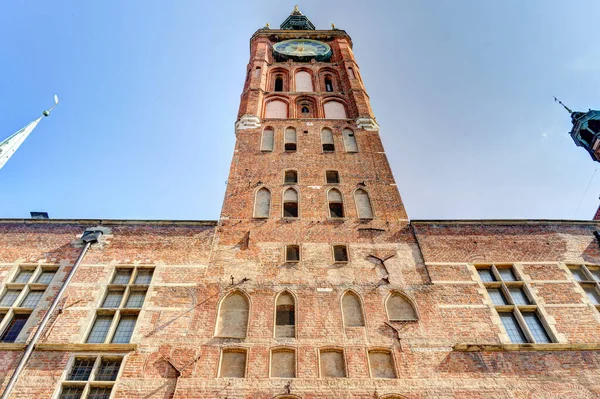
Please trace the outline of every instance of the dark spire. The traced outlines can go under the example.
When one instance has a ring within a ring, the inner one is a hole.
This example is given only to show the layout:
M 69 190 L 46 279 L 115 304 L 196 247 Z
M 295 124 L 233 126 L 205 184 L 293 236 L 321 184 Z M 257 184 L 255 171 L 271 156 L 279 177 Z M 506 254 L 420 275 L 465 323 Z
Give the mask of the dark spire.
M 315 27 L 309 19 L 299 10 L 297 4 L 294 9 L 288 18 L 280 25 L 280 29 L 285 30 L 315 30 Z

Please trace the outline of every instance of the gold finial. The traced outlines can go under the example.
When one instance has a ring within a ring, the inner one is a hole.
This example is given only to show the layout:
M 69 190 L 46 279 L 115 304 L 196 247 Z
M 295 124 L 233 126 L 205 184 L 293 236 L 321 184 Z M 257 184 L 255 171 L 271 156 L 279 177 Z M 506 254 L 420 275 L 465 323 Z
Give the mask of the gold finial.
M 297 4 L 296 6 L 295 4 L 293 12 L 292 11 L 291 15 L 302 15 L 302 13 L 299 9 Z
M 299 7 L 298 9 L 298 5 L 295 5 L 294 8 L 293 12 L 296 13 L 300 12 Z
M 331 23 L 332 30 L 336 30 L 337 29 L 334 22 Z
M 265 28 L 270 29 L 270 24 L 267 20 L 265 27 Z

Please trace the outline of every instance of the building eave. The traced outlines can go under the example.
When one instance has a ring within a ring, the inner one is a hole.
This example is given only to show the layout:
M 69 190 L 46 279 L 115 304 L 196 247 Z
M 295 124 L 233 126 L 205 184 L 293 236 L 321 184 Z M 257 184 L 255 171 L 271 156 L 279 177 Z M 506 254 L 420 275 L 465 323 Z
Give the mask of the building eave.
M 31 219 L 5 218 L 0 220 L 0 224 L 27 224 L 31 225 L 38 224 L 67 225 L 146 225 L 161 226 L 168 225 L 201 226 L 217 226 L 218 221 L 208 220 L 154 220 L 132 219 Z
M 576 220 L 554 219 L 459 219 L 455 220 L 449 219 L 448 220 L 444 219 L 439 220 L 433 219 L 429 220 L 423 219 L 425 220 L 411 220 L 410 224 L 415 226 L 422 225 L 566 225 L 589 226 L 600 227 L 600 221 L 590 220 Z

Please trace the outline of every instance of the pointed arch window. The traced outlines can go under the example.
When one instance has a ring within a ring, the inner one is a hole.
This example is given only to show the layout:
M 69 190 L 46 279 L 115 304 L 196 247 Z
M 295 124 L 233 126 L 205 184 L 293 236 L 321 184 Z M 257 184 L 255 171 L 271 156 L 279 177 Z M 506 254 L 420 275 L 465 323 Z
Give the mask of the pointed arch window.
M 343 198 L 342 197 L 341 192 L 336 189 L 332 189 L 327 193 L 330 218 L 343 218 L 344 216 Z
M 284 136 L 284 147 L 285 151 L 296 151 L 297 149 L 297 140 L 296 129 L 292 127 L 289 127 L 285 129 Z
M 270 216 L 271 194 L 268 189 L 263 187 L 257 191 L 255 200 L 254 215 L 255 218 L 267 218 Z
M 295 300 L 292 294 L 286 291 L 277 296 L 276 307 L 275 330 L 275 338 L 281 338 L 285 337 L 290 338 L 295 338 Z
M 324 128 L 321 130 L 321 134 L 322 148 L 323 152 L 332 152 L 335 150 L 332 131 L 328 128 Z
M 276 75 L 274 85 L 274 91 L 277 92 L 282 92 L 283 90 L 283 76 L 281 75 Z
M 230 294 L 224 298 L 220 306 L 217 322 L 216 337 L 232 338 L 245 338 L 247 333 L 248 320 L 249 316 L 249 302 L 245 295 L 238 291 L 237 291 Z
M 289 188 L 284 191 L 283 206 L 283 217 L 290 218 L 298 218 L 298 193 L 294 188 Z
M 261 142 L 261 146 L 260 150 L 262 151 L 269 152 L 273 151 L 274 147 L 274 130 L 271 128 L 265 128 L 262 135 Z
M 284 183 L 287 184 L 294 184 L 298 183 L 298 175 L 296 170 L 286 170 L 284 173 Z
M 343 132 L 343 138 L 345 149 L 348 152 L 358 152 L 358 148 L 357 143 L 354 132 L 352 130 L 348 129 L 344 129 Z
M 360 327 L 365 326 L 364 316 L 360 299 L 356 293 L 349 291 L 343 295 L 342 300 L 342 306 L 344 323 L 345 327 Z
M 354 195 L 358 216 L 359 219 L 373 219 L 373 212 L 369 195 L 364 189 L 359 189 L 355 191 Z
M 417 314 L 413 306 L 405 296 L 395 292 L 391 294 L 386 302 L 386 309 L 389 321 L 414 321 L 418 320 Z

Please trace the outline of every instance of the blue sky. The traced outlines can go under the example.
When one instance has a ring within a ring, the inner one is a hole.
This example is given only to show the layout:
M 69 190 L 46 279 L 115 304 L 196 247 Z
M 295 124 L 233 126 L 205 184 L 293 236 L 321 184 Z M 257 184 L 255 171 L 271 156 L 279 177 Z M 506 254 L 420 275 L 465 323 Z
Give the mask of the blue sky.
M 20 1 L 4 2 L 0 14 L 0 137 L 4 138 L 36 118 L 57 93 L 62 101 L 50 118 L 45 118 L 0 173 L 0 218 L 28 217 L 31 210 L 47 210 L 52 218 L 195 219 L 218 219 L 234 143 L 234 124 L 244 79 L 251 34 L 269 20 L 274 28 L 286 18 L 296 2 L 256 0 L 252 2 L 150 1 Z M 551 100 L 554 94 L 577 111 L 600 107 L 600 32 L 589 16 L 600 15 L 600 1 L 509 0 L 501 2 L 463 1 L 345 1 L 310 1 L 298 4 L 318 28 L 329 28 L 331 21 L 350 34 L 393 171 L 411 219 L 543 218 L 590 219 L 599 203 L 600 171 L 582 196 L 598 165 L 569 138 L 570 117 Z

